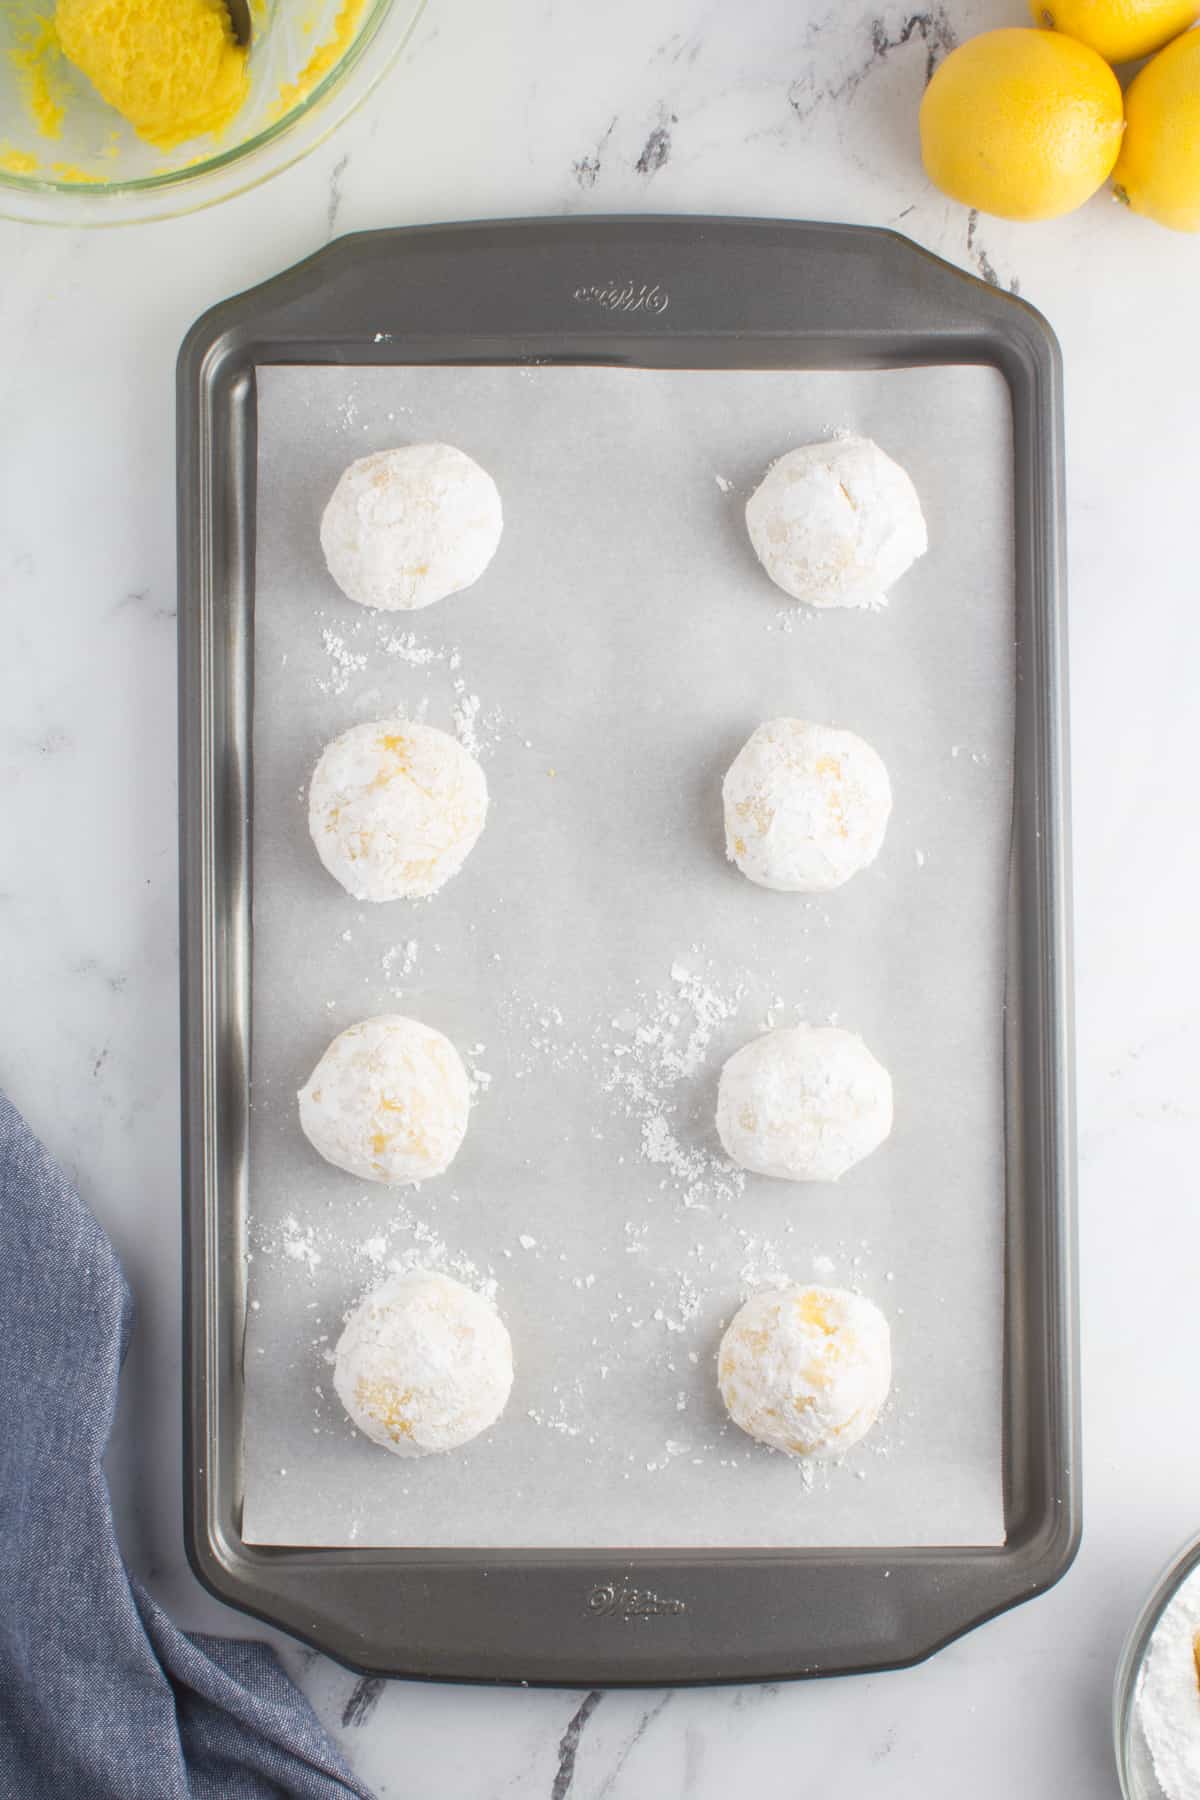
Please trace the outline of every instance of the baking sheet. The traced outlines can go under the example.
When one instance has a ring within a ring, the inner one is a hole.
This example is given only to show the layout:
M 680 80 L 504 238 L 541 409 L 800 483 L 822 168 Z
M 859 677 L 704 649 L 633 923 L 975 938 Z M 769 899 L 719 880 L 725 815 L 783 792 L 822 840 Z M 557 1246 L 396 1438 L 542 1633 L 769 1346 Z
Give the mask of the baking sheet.
M 995 370 L 965 367 L 862 373 L 297 367 L 260 369 L 255 656 L 250 1314 L 246 1330 L 244 1537 L 256 1543 L 604 1547 L 988 1544 L 1002 1543 L 1001 1400 L 1003 1204 L 1002 1023 L 1013 735 L 1012 479 L 1008 392 Z M 412 1462 L 387 1457 L 350 1428 L 333 1394 L 328 1359 L 348 1306 L 392 1268 L 427 1263 L 490 1284 L 514 1338 L 518 1380 L 501 1424 L 455 1456 Z M 306 780 L 323 743 L 355 719 L 422 715 L 478 746 L 493 796 L 488 828 L 461 875 L 430 902 L 361 907 L 322 871 L 306 834 Z M 886 1417 L 840 1464 L 801 1465 L 756 1447 L 724 1419 L 713 1376 L 719 1330 L 748 1290 L 785 1277 L 843 1282 L 874 1297 L 892 1321 L 896 1382 Z M 420 614 L 375 616 L 344 601 L 324 571 L 315 528 L 344 463 L 375 448 L 437 436 L 462 446 L 494 473 L 506 506 L 502 549 L 478 586 Z M 932 544 L 880 614 L 815 614 L 788 603 L 757 568 L 742 525 L 743 502 L 772 456 L 843 427 L 875 437 L 915 478 Z M 892 773 L 896 808 L 879 862 L 834 895 L 810 898 L 759 891 L 724 861 L 719 780 L 754 725 L 784 712 L 849 726 L 877 746 Z M 448 1032 L 479 1073 L 471 1132 L 448 1175 L 415 1191 L 366 1186 L 323 1164 L 299 1133 L 294 1094 L 335 1031 L 382 1010 L 409 1011 Z M 799 1187 L 736 1174 L 722 1158 L 711 1121 L 721 1060 L 769 1022 L 836 1020 L 860 1032 L 894 1075 L 897 1123 L 888 1144 L 834 1187 Z

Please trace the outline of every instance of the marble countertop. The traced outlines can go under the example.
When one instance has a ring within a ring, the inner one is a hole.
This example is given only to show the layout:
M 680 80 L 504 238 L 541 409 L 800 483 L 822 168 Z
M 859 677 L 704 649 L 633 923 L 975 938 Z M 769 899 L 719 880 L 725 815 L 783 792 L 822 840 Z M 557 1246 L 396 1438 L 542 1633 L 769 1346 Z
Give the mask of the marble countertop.
M 306 162 L 261 190 L 197 217 L 136 230 L 66 233 L 0 224 L 0 408 L 7 452 L 0 496 L 0 582 L 9 639 L 0 667 L 0 743 L 5 827 L 0 845 L 1 1083 L 74 1175 L 118 1245 L 140 1305 L 110 1469 L 129 1560 L 184 1624 L 242 1631 L 188 1574 L 180 1537 L 173 363 L 182 333 L 205 306 L 284 267 L 344 230 L 465 217 L 648 210 L 780 215 L 886 224 L 1039 305 L 1058 330 L 1066 360 L 1076 881 L 1086 1530 L 1081 1557 L 1060 1587 L 903 1674 L 786 1687 L 590 1695 L 365 1683 L 292 1647 L 288 1659 L 362 1774 L 385 1796 L 472 1800 L 854 1793 L 1043 1799 L 1116 1793 L 1108 1739 L 1112 1672 L 1123 1634 L 1159 1564 L 1200 1522 L 1193 1331 L 1200 1252 L 1200 995 L 1193 977 L 1200 868 L 1193 691 L 1200 649 L 1196 531 L 1195 309 L 1200 245 L 1125 214 L 1103 197 L 1058 223 L 1021 227 L 970 215 L 929 189 L 915 153 L 915 111 L 928 68 L 955 36 L 1026 17 L 1018 0 L 954 0 L 917 12 L 824 0 L 615 0 L 590 9 L 573 0 L 434 0 L 401 65 L 359 116 Z

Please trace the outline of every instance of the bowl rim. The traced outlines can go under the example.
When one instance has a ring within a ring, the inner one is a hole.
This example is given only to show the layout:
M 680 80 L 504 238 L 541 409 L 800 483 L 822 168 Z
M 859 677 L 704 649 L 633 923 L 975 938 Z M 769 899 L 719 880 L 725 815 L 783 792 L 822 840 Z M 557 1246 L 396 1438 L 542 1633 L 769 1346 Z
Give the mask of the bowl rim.
M 1119 1782 L 1124 1800 L 1145 1800 L 1133 1788 L 1129 1778 L 1128 1755 L 1138 1681 L 1151 1637 L 1166 1609 L 1184 1583 L 1200 1568 L 1200 1532 L 1187 1539 L 1161 1569 L 1125 1638 L 1115 1672 L 1113 1696 L 1113 1744 Z
M 429 0 L 367 0 L 359 29 L 333 66 L 307 94 L 251 137 L 177 169 L 126 180 L 83 182 L 0 169 L 0 219 L 76 227 L 142 222 L 197 211 L 263 183 L 316 148 L 368 97 L 407 46 Z

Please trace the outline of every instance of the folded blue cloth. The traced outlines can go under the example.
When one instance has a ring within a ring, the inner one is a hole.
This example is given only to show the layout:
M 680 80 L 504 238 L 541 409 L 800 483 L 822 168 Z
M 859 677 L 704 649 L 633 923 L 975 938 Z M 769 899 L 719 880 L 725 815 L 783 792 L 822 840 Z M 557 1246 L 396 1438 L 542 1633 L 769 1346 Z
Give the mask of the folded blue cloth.
M 132 1326 L 132 1301 L 113 1247 L 15 1109 L 0 1094 L 0 1315 L 6 1330 L 0 1367 L 0 1797 L 4 1800 L 259 1800 L 293 1795 L 300 1800 L 370 1800 L 267 1645 L 182 1634 L 126 1571 L 117 1545 L 102 1461 L 111 1428 L 120 1368 Z

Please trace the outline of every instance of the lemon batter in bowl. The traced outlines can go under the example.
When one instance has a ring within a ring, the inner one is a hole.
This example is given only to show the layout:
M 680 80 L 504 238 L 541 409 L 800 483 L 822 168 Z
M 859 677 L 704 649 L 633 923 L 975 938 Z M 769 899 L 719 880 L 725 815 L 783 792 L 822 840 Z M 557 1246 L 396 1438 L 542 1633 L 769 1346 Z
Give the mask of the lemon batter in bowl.
M 422 10 L 424 0 L 251 0 L 253 31 L 249 50 L 237 44 L 223 0 L 0 0 L 0 214 L 69 224 L 119 222 L 189 211 L 263 180 L 319 143 L 368 93 L 401 50 Z
M 230 123 L 247 98 L 247 51 L 236 42 L 225 0 L 57 0 L 53 30 L 64 56 L 89 80 L 99 95 L 149 143 L 165 150 L 205 133 L 216 132 Z

